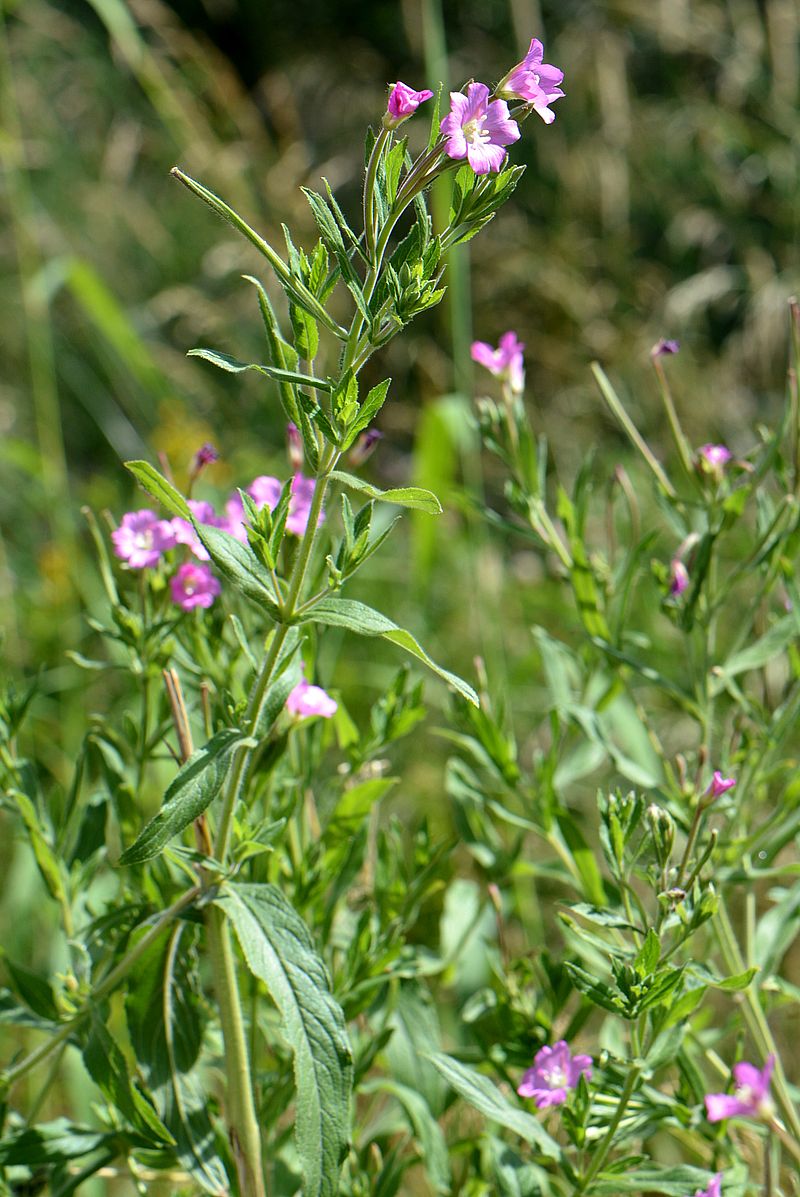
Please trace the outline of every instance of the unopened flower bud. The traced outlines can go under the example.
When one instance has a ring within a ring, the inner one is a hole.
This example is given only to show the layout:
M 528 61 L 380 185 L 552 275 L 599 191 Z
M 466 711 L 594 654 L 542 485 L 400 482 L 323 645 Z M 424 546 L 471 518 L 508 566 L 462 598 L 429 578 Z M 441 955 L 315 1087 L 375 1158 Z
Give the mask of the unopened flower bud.
M 736 786 L 736 779 L 732 778 L 725 778 L 719 770 L 715 770 L 713 774 L 712 780 L 701 800 L 703 807 L 710 805 L 726 792 Z
M 664 339 L 662 338 L 653 346 L 650 352 L 651 358 L 655 359 L 664 355 L 673 355 L 679 352 L 680 346 L 677 340 Z
M 698 449 L 695 459 L 695 465 L 700 475 L 719 485 L 723 481 L 725 467 L 732 455 L 725 445 L 709 443 L 702 446 Z
M 383 434 L 375 429 L 370 429 L 363 433 L 358 437 L 351 450 L 349 456 L 350 464 L 355 467 L 360 467 L 371 456 Z
M 675 823 L 667 811 L 655 804 L 651 804 L 646 811 L 646 817 L 651 831 L 655 853 L 660 866 L 663 867 L 668 863 L 675 838 Z
M 193 458 L 190 466 L 189 473 L 190 483 L 195 481 L 205 467 L 217 461 L 219 457 L 217 450 L 212 444 L 206 442 L 198 449 Z
M 433 92 L 429 90 L 416 91 L 407 85 L 399 81 L 392 85 L 387 104 L 387 110 L 383 117 L 383 126 L 387 129 L 394 129 L 414 114 L 420 104 L 433 97 Z
M 294 475 L 301 471 L 304 460 L 304 449 L 301 435 L 297 427 L 293 422 L 288 422 L 286 430 L 287 436 L 288 454 L 291 470 Z
M 670 564 L 670 586 L 669 591 L 670 597 L 677 597 L 683 593 L 688 587 L 689 583 L 689 574 L 687 569 L 683 562 L 678 558 L 674 558 Z

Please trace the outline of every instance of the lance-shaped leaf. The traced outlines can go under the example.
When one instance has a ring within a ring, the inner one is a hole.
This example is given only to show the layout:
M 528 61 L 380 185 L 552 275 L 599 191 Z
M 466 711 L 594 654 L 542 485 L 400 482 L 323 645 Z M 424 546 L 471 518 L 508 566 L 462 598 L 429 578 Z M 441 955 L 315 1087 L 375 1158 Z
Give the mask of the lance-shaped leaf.
M 93 1010 L 87 1039 L 83 1051 L 83 1060 L 89 1074 L 108 1100 L 136 1130 L 155 1145 L 174 1144 L 173 1137 L 150 1103 L 131 1079 L 125 1058 L 116 1041 L 100 1018 L 97 1010 Z
M 304 1197 L 337 1197 L 339 1169 L 348 1149 L 350 1122 L 349 1106 L 352 1083 L 352 1065 L 343 1012 L 332 995 L 324 963 L 316 952 L 305 923 L 274 885 L 226 885 L 216 900 L 232 923 L 250 971 L 264 982 L 282 1017 L 284 1034 L 294 1053 L 294 1069 L 297 1094 L 295 1117 L 296 1142 L 305 1180 Z
M 437 497 L 431 491 L 417 487 L 394 488 L 383 491 L 360 478 L 343 471 L 335 470 L 331 474 L 332 478 L 344 484 L 349 488 L 365 495 L 370 499 L 393 503 L 397 505 L 421 510 L 431 514 L 442 514 L 442 507 Z
M 371 389 L 360 407 L 353 423 L 348 429 L 343 439 L 341 447 L 343 451 L 348 449 L 354 442 L 359 433 L 367 428 L 377 414 L 385 401 L 391 381 L 391 379 L 386 379 Z
M 489 1078 L 444 1053 L 436 1053 L 428 1056 L 434 1066 L 453 1089 L 466 1101 L 484 1115 L 501 1126 L 516 1133 L 527 1142 L 540 1154 L 550 1159 L 561 1160 L 561 1147 L 544 1129 L 537 1119 L 508 1101 Z
M 241 731 L 227 728 L 217 733 L 204 747 L 195 752 L 181 768 L 166 791 L 162 807 L 158 813 L 146 826 L 133 845 L 122 854 L 119 863 L 123 865 L 139 864 L 159 854 L 169 840 L 179 834 L 206 810 L 221 789 L 234 750 L 244 742 Z
M 279 611 L 278 598 L 268 572 L 249 547 L 243 544 L 227 531 L 198 522 L 192 514 L 191 519 L 198 536 L 216 567 L 241 593 L 269 611 L 275 618 Z
M 269 262 L 288 295 L 324 324 L 340 338 L 345 339 L 347 335 L 308 289 L 300 278 L 296 277 L 276 251 L 232 209 L 213 193 L 175 167 L 170 173 L 211 207 L 219 215 L 246 237 L 263 255 Z
M 126 468 L 132 473 L 143 488 L 169 511 L 174 515 L 188 520 L 192 520 L 192 514 L 185 499 L 149 462 L 141 460 L 133 460 L 125 463 Z
M 205 348 L 198 348 L 189 351 L 187 355 L 203 359 L 228 372 L 237 373 L 254 370 L 263 374 L 277 381 L 309 387 L 328 392 L 332 391 L 332 383 L 328 380 L 321 379 L 289 370 L 257 363 L 244 363 L 229 355 Z
M 301 616 L 300 622 L 311 622 L 341 627 L 360 635 L 380 637 L 397 645 L 426 664 L 435 673 L 475 706 L 480 706 L 478 696 L 471 686 L 458 676 L 436 664 L 407 630 L 403 629 L 379 612 L 359 601 L 326 597 Z

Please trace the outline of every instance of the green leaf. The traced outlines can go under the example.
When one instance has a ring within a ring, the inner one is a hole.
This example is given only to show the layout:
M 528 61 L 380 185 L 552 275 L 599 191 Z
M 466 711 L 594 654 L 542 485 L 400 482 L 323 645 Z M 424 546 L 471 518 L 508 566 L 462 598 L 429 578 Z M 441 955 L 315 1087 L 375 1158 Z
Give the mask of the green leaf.
M 224 530 L 201 523 L 192 516 L 191 520 L 198 536 L 216 567 L 238 590 L 275 617 L 279 614 L 278 599 L 269 573 L 249 547 Z
M 797 639 L 797 623 L 795 615 L 788 615 L 776 622 L 764 635 L 742 650 L 731 655 L 725 663 L 712 669 L 711 692 L 715 695 L 720 694 L 725 688 L 727 680 L 743 672 L 761 668 L 784 651 Z
M 420 1145 L 423 1163 L 435 1193 L 447 1194 L 451 1193 L 452 1177 L 446 1140 L 443 1132 L 424 1098 L 414 1089 L 386 1078 L 379 1078 L 362 1084 L 359 1091 L 363 1093 L 385 1093 L 395 1098 L 402 1107 Z
M 557 818 L 559 829 L 574 861 L 583 882 L 585 894 L 591 904 L 601 907 L 605 904 L 605 894 L 602 877 L 599 870 L 594 852 L 589 847 L 575 821 L 568 812 L 561 812 Z
M 304 1197 L 337 1197 L 339 1170 L 348 1150 L 352 1077 L 352 1064 L 343 1013 L 332 995 L 324 963 L 316 951 L 305 923 L 275 885 L 226 885 L 215 899 L 232 923 L 250 971 L 264 982 L 282 1017 L 284 1034 L 293 1051 L 296 1087 L 295 1135 L 305 1180 Z
M 686 1165 L 679 1165 L 675 1167 L 662 1167 L 653 1165 L 606 1176 L 601 1173 L 592 1183 L 592 1193 L 602 1197 L 616 1197 L 629 1193 L 639 1195 L 643 1193 L 657 1192 L 665 1197 L 682 1197 L 707 1187 L 714 1175 L 702 1169 Z
M 391 381 L 391 379 L 386 379 L 371 389 L 360 407 L 355 420 L 344 436 L 341 448 L 344 452 L 353 444 L 357 436 L 370 425 L 385 401 Z
M 120 857 L 120 865 L 140 864 L 158 855 L 170 840 L 180 833 L 205 811 L 222 787 L 233 751 L 243 742 L 242 733 L 236 729 L 226 728 L 217 733 L 205 746 L 195 752 L 181 768 L 166 791 L 162 808 L 146 826 L 137 839 Z
M 203 359 L 228 372 L 238 373 L 250 370 L 255 370 L 277 381 L 306 386 L 326 392 L 332 391 L 332 383 L 328 380 L 321 379 L 294 371 L 279 368 L 258 363 L 244 363 L 226 354 L 204 348 L 198 348 L 189 351 L 187 355 Z
M 4 963 L 15 992 L 32 1012 L 40 1018 L 57 1023 L 61 1017 L 52 987 L 48 981 L 24 966 L 14 963 L 9 957 L 4 955 Z
M 270 244 L 257 233 L 233 210 L 213 193 L 175 167 L 171 172 L 174 177 L 211 207 L 214 211 L 241 233 L 258 249 L 269 262 L 288 295 L 323 323 L 340 338 L 346 339 L 346 334 L 315 298 L 301 280 L 294 275 Z
M 28 796 L 11 786 L 6 792 L 8 797 L 15 803 L 27 833 L 38 868 L 51 896 L 57 902 L 66 903 L 66 896 L 60 863 L 45 835 L 44 829 L 37 814 L 35 807 Z
M 205 1192 L 223 1197 L 231 1191 L 225 1169 L 216 1152 L 214 1127 L 209 1114 L 207 1089 L 196 1068 L 202 1045 L 201 999 L 197 991 L 190 957 L 185 950 L 186 924 L 181 924 L 151 946 L 140 959 L 128 980 L 125 998 L 125 1010 L 131 1042 L 137 1060 L 157 1104 L 159 1114 L 175 1139 L 174 1155 L 177 1162 Z
M 329 249 L 335 254 L 340 250 L 345 250 L 344 242 L 337 224 L 326 201 L 322 196 L 308 188 L 302 186 L 300 189 L 308 201 L 323 240 Z
M 341 627 L 363 636 L 378 636 L 397 645 L 422 661 L 466 699 L 475 705 L 479 706 L 479 699 L 472 687 L 461 678 L 437 665 L 425 652 L 412 635 L 372 608 L 358 601 L 332 598 L 323 599 L 301 617 L 300 622 L 309 622 Z
M 144 490 L 159 502 L 174 515 L 188 520 L 192 520 L 192 513 L 185 499 L 150 463 L 142 460 L 125 461 L 126 468 L 132 473 Z
M 372 499 L 425 511 L 431 514 L 441 514 L 443 509 L 437 497 L 430 491 L 417 487 L 394 488 L 383 491 L 360 478 L 343 471 L 333 470 L 330 476 L 352 489 Z
M 492 1121 L 515 1133 L 532 1146 L 539 1154 L 556 1161 L 561 1160 L 561 1147 L 544 1129 L 538 1120 L 526 1112 L 511 1104 L 488 1078 L 444 1053 L 437 1053 L 429 1057 L 432 1063 L 447 1082 L 462 1098 Z
M 132 1127 L 156 1145 L 174 1144 L 174 1139 L 152 1106 L 131 1081 L 126 1062 L 122 1052 L 95 1010 L 93 1010 L 88 1038 L 83 1050 L 83 1060 L 89 1074 L 111 1104 L 119 1111 Z
M 654 972 L 658 965 L 661 954 L 661 947 L 659 938 L 654 929 L 649 927 L 644 942 L 633 963 L 636 970 L 642 978 Z
M 31 1167 L 60 1163 L 65 1160 L 76 1159 L 97 1150 L 112 1141 L 115 1135 L 72 1124 L 64 1117 L 29 1128 L 22 1128 L 11 1132 L 0 1140 L 0 1165 L 7 1166 L 21 1165 Z

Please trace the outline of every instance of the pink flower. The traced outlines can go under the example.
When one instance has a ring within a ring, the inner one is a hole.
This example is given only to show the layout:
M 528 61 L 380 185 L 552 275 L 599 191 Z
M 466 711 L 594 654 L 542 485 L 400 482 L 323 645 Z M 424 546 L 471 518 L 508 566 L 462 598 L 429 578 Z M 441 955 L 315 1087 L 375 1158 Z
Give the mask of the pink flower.
M 775 1064 L 775 1056 L 770 1054 L 762 1070 L 747 1062 L 740 1062 L 733 1067 L 733 1075 L 736 1085 L 733 1095 L 719 1093 L 706 1095 L 705 1102 L 707 1117 L 711 1123 L 734 1117 L 750 1117 L 770 1119 L 773 1107 L 769 1091 L 771 1075 Z
M 489 89 L 485 84 L 475 82 L 468 86 L 466 95 L 459 92 L 451 92 L 451 111 L 441 122 L 440 129 L 447 139 L 446 152 L 453 160 L 466 158 L 477 175 L 501 170 L 506 154 L 504 147 L 516 141 L 520 136 L 519 126 L 510 118 L 507 105 L 504 100 L 489 101 Z
M 717 1173 L 711 1180 L 707 1188 L 701 1191 L 696 1191 L 694 1197 L 721 1197 L 721 1189 L 722 1173 Z
M 731 458 L 732 455 L 725 445 L 708 443 L 700 447 L 698 451 L 698 457 L 701 462 L 713 468 L 723 467 Z
M 376 429 L 369 429 L 358 436 L 349 454 L 349 461 L 352 466 L 358 467 L 364 464 L 374 451 L 383 434 Z
M 300 472 L 293 476 L 291 487 L 291 496 L 286 524 L 286 529 L 296 535 L 301 536 L 305 533 L 316 483 L 313 479 L 304 477 Z M 321 511 L 317 523 L 318 527 L 323 521 L 325 515 Z
M 566 1042 L 561 1040 L 552 1047 L 543 1046 L 534 1058 L 533 1066 L 525 1072 L 517 1091 L 520 1096 L 534 1098 L 538 1109 L 561 1104 L 567 1100 L 567 1091 L 576 1087 L 582 1073 L 591 1080 L 592 1070 L 592 1058 L 587 1055 L 572 1055 Z
M 687 569 L 683 562 L 678 558 L 674 558 L 670 564 L 670 584 L 669 593 L 671 597 L 676 597 L 680 595 L 688 588 L 689 582 L 689 574 Z
M 289 422 L 286 428 L 288 453 L 290 465 L 293 473 L 300 471 L 302 467 L 304 458 L 304 450 L 302 438 L 298 428 L 293 422 Z
M 712 780 L 706 792 L 705 797 L 713 801 L 727 791 L 735 787 L 737 781 L 733 778 L 724 778 L 721 771 L 714 771 Z
M 234 493 L 227 501 L 225 505 L 226 518 L 222 525 L 223 529 L 242 543 L 246 543 L 247 539 L 243 503 L 238 493 Z
M 650 352 L 650 356 L 654 359 L 664 355 L 673 355 L 679 352 L 680 346 L 678 340 L 670 340 L 662 338 L 654 345 Z
M 258 476 L 247 489 L 247 493 L 253 500 L 258 508 L 267 505 L 272 511 L 279 501 L 282 489 L 282 484 L 277 478 L 270 476 Z
M 309 684 L 304 678 L 291 690 L 286 702 L 286 708 L 290 713 L 298 718 L 306 718 L 314 716 L 329 718 L 335 714 L 338 704 L 322 688 Z
M 308 521 L 316 481 L 298 472 L 292 477 L 289 506 L 286 524 L 286 530 L 300 537 L 304 534 Z M 259 508 L 266 505 L 273 511 L 279 500 L 283 486 L 278 479 L 271 476 L 258 476 L 246 491 Z M 247 539 L 243 505 L 238 494 L 233 494 L 226 504 L 226 521 L 222 524 L 228 532 L 244 543 Z M 320 512 L 318 526 L 324 521 L 324 513 Z
M 127 562 L 130 567 L 136 569 L 153 567 L 157 565 L 163 553 L 174 547 L 176 540 L 172 527 L 169 521 L 159 519 L 154 512 L 148 509 L 124 514 L 119 527 L 112 532 L 111 537 L 116 555 Z
M 565 94 L 558 85 L 563 81 L 563 73 L 559 68 L 543 63 L 543 45 L 538 39 L 533 38 L 525 58 L 508 73 L 497 87 L 496 94 L 507 99 L 520 98 L 531 104 L 547 125 L 554 121 L 555 115 L 549 108 L 550 104 Z
M 384 127 L 390 129 L 394 128 L 414 114 L 420 104 L 433 97 L 433 92 L 429 90 L 416 91 L 407 85 L 399 81 L 392 85 L 387 107 L 387 111 L 383 119 Z
M 184 611 L 190 611 L 196 607 L 209 608 L 220 593 L 220 584 L 207 565 L 188 562 L 180 566 L 176 574 L 170 581 L 170 591 L 172 600 Z
M 219 459 L 219 454 L 214 446 L 206 441 L 195 454 L 190 469 L 190 473 L 193 478 L 197 476 L 207 465 L 212 464 Z
M 523 357 L 524 344 L 518 340 L 514 331 L 509 331 L 501 336 L 498 349 L 493 349 L 489 344 L 478 341 L 472 343 L 471 350 L 472 359 L 487 369 L 496 376 L 507 380 L 513 392 L 519 394 L 523 391 L 525 382 Z

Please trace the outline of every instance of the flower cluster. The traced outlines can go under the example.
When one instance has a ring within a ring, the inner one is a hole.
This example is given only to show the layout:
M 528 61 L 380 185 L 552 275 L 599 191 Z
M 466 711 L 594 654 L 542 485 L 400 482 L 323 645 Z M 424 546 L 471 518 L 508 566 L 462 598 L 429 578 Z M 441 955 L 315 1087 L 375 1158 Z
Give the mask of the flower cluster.
M 208 501 L 188 500 L 195 523 L 179 517 L 168 520 L 160 519 L 150 508 L 126 513 L 111 536 L 115 554 L 133 570 L 156 568 L 169 552 L 180 547 L 187 549 L 196 560 L 182 563 L 170 580 L 169 589 L 172 601 L 183 611 L 210 607 L 220 592 L 220 584 L 208 564 L 209 556 L 198 535 L 196 524 L 219 528 L 242 542 L 247 542 L 247 527 L 242 499 L 237 491 L 226 502 L 224 515 L 219 515 Z M 299 537 L 304 534 L 308 523 L 314 491 L 314 480 L 296 472 L 292 478 L 286 531 Z M 279 479 L 269 476 L 258 476 L 246 490 L 258 508 L 266 506 L 274 510 L 284 486 Z M 321 511 L 318 524 L 325 518 Z
M 549 106 L 565 94 L 561 88 L 563 73 L 559 68 L 543 62 L 544 49 L 540 40 L 533 38 L 525 58 L 511 69 L 492 93 L 487 85 L 479 81 L 467 84 L 466 92 L 450 92 L 450 112 L 440 121 L 440 131 L 444 137 L 444 153 L 453 160 L 466 160 L 478 176 L 501 170 L 506 157 L 506 147 L 521 137 L 519 126 L 508 110 L 507 100 L 520 100 L 534 110 L 546 124 L 551 124 L 556 116 Z M 393 130 L 415 113 L 419 105 L 432 97 L 431 90 L 418 91 L 400 81 L 392 84 L 382 124 L 386 130 Z

